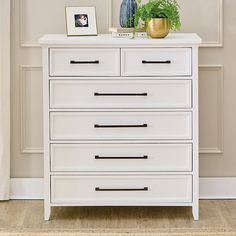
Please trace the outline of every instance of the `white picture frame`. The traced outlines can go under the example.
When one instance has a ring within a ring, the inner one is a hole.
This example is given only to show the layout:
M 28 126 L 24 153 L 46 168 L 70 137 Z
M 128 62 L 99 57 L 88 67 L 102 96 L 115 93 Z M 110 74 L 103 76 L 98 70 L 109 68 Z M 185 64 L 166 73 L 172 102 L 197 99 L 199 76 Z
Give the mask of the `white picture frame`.
M 91 6 L 87 7 L 74 7 L 68 6 L 65 8 L 66 14 L 67 35 L 68 36 L 97 36 L 97 28 L 96 11 L 95 7 Z

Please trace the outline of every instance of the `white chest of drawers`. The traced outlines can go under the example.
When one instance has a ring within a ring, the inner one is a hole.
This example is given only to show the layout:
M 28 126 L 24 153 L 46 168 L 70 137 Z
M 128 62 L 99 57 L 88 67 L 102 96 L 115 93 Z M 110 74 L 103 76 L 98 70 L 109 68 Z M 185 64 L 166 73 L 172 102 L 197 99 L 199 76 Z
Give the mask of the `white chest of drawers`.
M 39 40 L 43 48 L 44 88 L 44 117 L 45 221 L 50 218 L 51 207 L 56 206 L 192 206 L 194 219 L 198 220 L 198 117 L 198 48 L 201 40 L 196 34 L 170 34 L 165 40 L 139 39 L 113 39 L 108 35 L 101 35 L 96 37 L 69 38 L 64 35 L 46 35 Z

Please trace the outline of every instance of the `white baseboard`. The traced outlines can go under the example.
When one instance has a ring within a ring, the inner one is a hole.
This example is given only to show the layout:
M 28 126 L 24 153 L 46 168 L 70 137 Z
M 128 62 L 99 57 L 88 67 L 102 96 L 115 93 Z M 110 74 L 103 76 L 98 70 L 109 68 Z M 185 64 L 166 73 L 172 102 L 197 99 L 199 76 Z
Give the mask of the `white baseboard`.
M 236 177 L 227 177 L 223 178 L 200 178 L 200 199 L 236 199 Z M 11 199 L 43 199 L 43 178 L 11 178 Z
M 43 199 L 43 178 L 11 178 L 10 185 L 10 199 Z
M 226 177 L 222 178 L 200 178 L 200 198 L 203 199 L 236 199 L 236 177 Z

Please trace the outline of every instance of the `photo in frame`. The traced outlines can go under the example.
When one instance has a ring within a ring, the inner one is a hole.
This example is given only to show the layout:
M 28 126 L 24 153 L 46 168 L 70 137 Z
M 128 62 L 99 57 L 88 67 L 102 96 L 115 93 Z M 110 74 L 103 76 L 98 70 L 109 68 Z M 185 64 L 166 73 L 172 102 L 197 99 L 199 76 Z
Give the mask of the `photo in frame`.
M 67 35 L 70 36 L 96 36 L 97 34 L 96 10 L 95 7 L 66 7 L 66 15 Z

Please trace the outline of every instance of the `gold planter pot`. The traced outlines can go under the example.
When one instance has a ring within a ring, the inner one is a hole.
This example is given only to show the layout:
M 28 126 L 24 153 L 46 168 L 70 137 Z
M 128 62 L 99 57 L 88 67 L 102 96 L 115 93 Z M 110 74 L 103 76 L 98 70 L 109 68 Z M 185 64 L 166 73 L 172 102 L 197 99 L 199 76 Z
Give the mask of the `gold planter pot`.
M 147 20 L 146 23 L 146 30 L 148 35 L 153 38 L 164 38 L 169 34 L 170 30 L 170 23 L 168 19 L 166 18 L 152 18 L 154 19 Z

